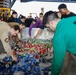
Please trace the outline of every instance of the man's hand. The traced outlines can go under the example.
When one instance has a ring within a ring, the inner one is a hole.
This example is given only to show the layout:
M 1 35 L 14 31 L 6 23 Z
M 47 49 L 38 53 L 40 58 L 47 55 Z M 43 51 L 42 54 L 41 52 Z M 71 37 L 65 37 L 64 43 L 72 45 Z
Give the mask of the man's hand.
M 16 44 L 20 47 L 22 47 L 22 42 L 20 41 Z
M 37 36 L 34 36 L 34 40 L 36 40 Z
M 13 60 L 16 62 L 18 61 L 16 56 L 15 55 L 11 55 Z
M 34 37 L 35 41 L 36 39 L 37 38 L 40 33 L 41 35 L 42 29 L 40 28 L 37 33 Z
M 28 39 L 31 39 L 31 36 L 29 36 Z

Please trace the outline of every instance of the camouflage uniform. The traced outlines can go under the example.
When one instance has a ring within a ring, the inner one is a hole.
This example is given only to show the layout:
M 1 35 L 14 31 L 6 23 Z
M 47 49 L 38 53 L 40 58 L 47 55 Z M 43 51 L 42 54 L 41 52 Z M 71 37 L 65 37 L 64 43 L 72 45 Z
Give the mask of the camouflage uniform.
M 10 29 L 9 25 L 5 22 L 1 21 L 0 24 L 0 54 L 5 52 L 10 55 L 12 55 L 13 54 L 11 48 L 12 45 L 16 45 L 15 44 L 11 37 L 12 37 L 10 33 Z

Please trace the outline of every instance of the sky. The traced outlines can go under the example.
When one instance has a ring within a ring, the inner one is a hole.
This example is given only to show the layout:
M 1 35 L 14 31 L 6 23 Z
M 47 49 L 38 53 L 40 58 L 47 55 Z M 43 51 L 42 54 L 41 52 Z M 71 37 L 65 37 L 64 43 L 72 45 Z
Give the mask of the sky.
M 29 13 L 37 13 L 38 17 L 40 12 L 41 12 L 41 8 L 44 8 L 44 13 L 47 11 L 51 10 L 55 11 L 59 11 L 58 10 L 59 3 L 60 4 L 64 2 L 35 2 L 35 1 L 23 3 L 24 2 L 21 3 L 20 1 L 16 1 L 12 8 L 12 9 L 17 11 L 19 16 L 19 14 L 21 14 L 27 17 L 28 15 L 29 17 Z M 64 3 L 66 4 L 68 9 L 73 12 L 76 13 L 76 8 L 75 10 L 76 6 L 76 3 Z M 36 15 L 33 14 L 32 16 L 34 17 Z

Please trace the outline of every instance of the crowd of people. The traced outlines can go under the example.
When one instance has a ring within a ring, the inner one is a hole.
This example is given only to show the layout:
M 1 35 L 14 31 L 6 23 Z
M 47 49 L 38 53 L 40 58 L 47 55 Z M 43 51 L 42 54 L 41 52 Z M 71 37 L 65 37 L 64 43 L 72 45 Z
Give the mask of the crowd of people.
M 34 37 L 34 39 L 36 39 L 38 35 L 42 32 L 42 30 L 46 27 L 50 29 L 54 32 L 54 36 L 52 42 L 52 43 L 54 54 L 52 62 L 52 66 L 51 75 L 59 75 L 61 72 L 62 66 L 64 61 L 65 55 L 66 57 L 66 52 L 73 53 L 71 54 L 76 54 L 76 38 L 75 40 L 76 36 L 75 34 L 76 32 L 76 14 L 68 10 L 67 6 L 64 4 L 60 4 L 58 7 L 59 11 L 58 12 L 54 11 L 47 11 L 43 16 L 43 13 L 40 13 L 38 18 L 35 19 L 31 17 L 29 19 L 29 17 L 27 18 L 24 16 L 20 14 L 20 15 L 17 19 L 18 13 L 15 11 L 13 11 L 11 17 L 9 18 L 8 19 L 6 22 L 2 21 L 0 21 L 0 44 L 1 42 L 0 49 L 0 53 L 6 52 L 8 55 L 12 56 L 13 60 L 17 62 L 17 58 L 12 52 L 12 47 L 20 41 L 21 41 L 22 35 L 22 31 L 25 27 L 29 27 L 29 37 L 27 38 L 31 38 L 31 34 L 32 28 L 40 28 L 37 33 Z M 51 36 L 50 34 L 49 36 Z

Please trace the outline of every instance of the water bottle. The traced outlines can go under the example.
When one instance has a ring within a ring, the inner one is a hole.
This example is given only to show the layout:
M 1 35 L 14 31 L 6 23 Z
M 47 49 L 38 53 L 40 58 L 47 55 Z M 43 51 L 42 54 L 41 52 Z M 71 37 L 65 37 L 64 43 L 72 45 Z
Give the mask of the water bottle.
M 10 65 L 9 64 L 5 64 L 5 68 L 8 69 L 10 68 Z
M 34 72 L 33 75 L 40 75 L 42 74 L 38 72 Z
M 2 69 L 0 66 L 0 71 L 1 73 Z
M 13 66 L 11 70 L 14 74 L 15 71 L 20 71 L 20 69 L 18 65 L 17 64 Z
M 43 74 L 44 75 L 49 75 L 49 72 L 48 71 L 44 71 Z
M 7 59 L 7 58 L 6 56 L 3 60 L 5 63 Z
M 21 67 L 22 71 L 26 72 L 24 71 L 30 71 L 30 64 L 28 62 L 24 62 L 23 66 Z
M 2 60 L 5 62 L 11 62 L 12 61 L 12 57 L 10 56 L 8 57 L 6 57 Z
M 25 55 L 24 59 L 26 63 L 30 58 L 30 54 L 26 54 L 26 57 Z
M 4 73 L 2 72 L 0 72 L 0 75 L 4 75 Z
M 0 67 L 2 71 L 5 67 L 5 63 L 0 62 Z
M 22 56 L 18 56 L 18 62 L 22 61 L 20 60 L 24 58 Z
M 34 69 L 35 72 L 40 72 L 41 71 L 39 66 L 35 66 Z
M 10 55 L 8 58 L 9 63 L 10 62 L 12 61 L 12 57 Z
M 36 64 L 36 59 L 32 57 L 31 59 L 30 57 L 30 61 L 33 63 L 31 64 Z

